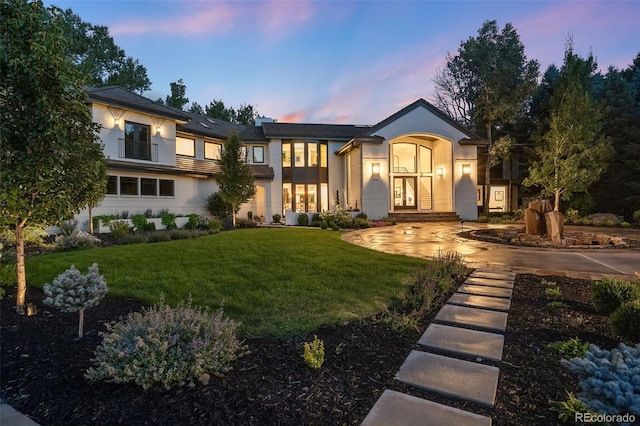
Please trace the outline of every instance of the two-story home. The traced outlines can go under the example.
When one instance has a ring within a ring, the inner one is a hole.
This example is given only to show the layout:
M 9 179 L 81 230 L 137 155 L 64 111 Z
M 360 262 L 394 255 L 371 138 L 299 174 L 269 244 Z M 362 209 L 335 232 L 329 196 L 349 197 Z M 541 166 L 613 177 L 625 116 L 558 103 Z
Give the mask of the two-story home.
M 178 214 L 196 213 L 206 215 L 205 200 L 219 188 L 212 176 L 217 169 L 216 161 L 230 130 L 236 130 L 245 146 L 243 153 L 256 178 L 256 195 L 241 208 L 241 214 L 251 211 L 269 222 L 274 214 L 331 211 L 341 208 L 363 211 L 372 219 L 401 214 L 408 215 L 443 214 L 468 220 L 477 219 L 481 188 L 477 182 L 478 148 L 486 143 L 421 98 L 373 126 L 330 124 L 281 123 L 259 118 L 255 126 L 244 126 L 169 108 L 118 87 L 89 89 L 88 99 L 95 122 L 101 125 L 100 138 L 109 161 L 109 175 L 107 195 L 100 205 L 92 210 L 94 215 L 119 214 L 124 211 L 134 214 L 150 209 L 154 212 L 165 209 Z M 88 218 L 88 211 L 82 211 L 77 219 L 84 224 Z

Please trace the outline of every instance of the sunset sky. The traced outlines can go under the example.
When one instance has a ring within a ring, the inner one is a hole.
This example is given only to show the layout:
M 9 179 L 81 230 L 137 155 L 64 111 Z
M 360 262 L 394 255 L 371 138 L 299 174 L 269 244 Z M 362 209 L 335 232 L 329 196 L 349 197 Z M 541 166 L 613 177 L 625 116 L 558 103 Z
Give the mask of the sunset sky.
M 182 78 L 187 87 L 187 97 L 205 107 L 212 99 L 222 99 L 227 106 L 237 107 L 245 102 L 257 106 L 258 113 L 286 122 L 375 124 L 420 97 L 432 102 L 434 90 L 433 78 L 446 61 L 447 52 L 455 53 L 461 42 L 475 36 L 485 20 L 496 20 L 501 30 L 508 21 L 516 28 L 529 59 L 538 59 L 543 72 L 551 63 L 561 66 L 566 38 L 573 35 L 575 52 L 583 56 L 592 51 L 602 71 L 611 66 L 626 68 L 640 51 L 640 1 L 237 1 L 79 1 L 46 1 L 64 9 L 70 8 L 86 21 L 108 27 L 117 44 L 146 67 L 153 87 L 143 95 L 153 99 L 169 95 L 171 82 Z

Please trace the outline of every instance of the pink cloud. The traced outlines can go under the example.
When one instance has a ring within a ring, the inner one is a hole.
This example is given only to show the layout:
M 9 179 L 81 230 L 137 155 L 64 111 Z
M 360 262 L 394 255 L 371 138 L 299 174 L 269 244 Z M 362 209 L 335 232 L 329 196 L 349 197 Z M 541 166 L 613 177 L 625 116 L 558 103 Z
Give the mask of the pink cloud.
M 260 2 L 232 2 L 226 1 L 204 2 L 184 2 L 183 13 L 168 17 L 125 20 L 110 26 L 110 34 L 115 35 L 165 34 L 189 36 L 207 34 L 225 34 L 240 27 L 245 31 L 258 31 L 270 36 L 278 36 L 289 32 L 308 21 L 313 17 L 316 12 L 314 4 L 310 1 L 285 2 L 274 0 Z
M 304 121 L 306 117 L 306 113 L 302 111 L 296 111 L 288 113 L 287 113 L 281 116 L 277 119 L 277 121 L 287 123 L 295 123 L 304 122 Z

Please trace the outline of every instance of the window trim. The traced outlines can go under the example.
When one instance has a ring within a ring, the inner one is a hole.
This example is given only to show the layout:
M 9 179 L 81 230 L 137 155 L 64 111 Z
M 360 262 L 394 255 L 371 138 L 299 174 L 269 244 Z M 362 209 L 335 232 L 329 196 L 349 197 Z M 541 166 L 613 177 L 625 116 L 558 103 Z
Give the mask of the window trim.
M 264 146 L 252 146 L 252 162 L 256 164 L 261 164 L 265 163 L 264 159 L 265 149 L 264 151 Z M 257 161 L 256 158 L 256 150 L 262 151 L 261 152 L 261 161 Z
M 196 156 L 196 143 L 195 139 L 190 138 L 186 138 L 177 136 L 176 139 L 176 155 L 184 156 L 186 157 L 195 158 Z M 178 151 L 178 140 L 181 140 L 181 142 L 185 143 L 190 140 L 193 154 L 186 154 Z

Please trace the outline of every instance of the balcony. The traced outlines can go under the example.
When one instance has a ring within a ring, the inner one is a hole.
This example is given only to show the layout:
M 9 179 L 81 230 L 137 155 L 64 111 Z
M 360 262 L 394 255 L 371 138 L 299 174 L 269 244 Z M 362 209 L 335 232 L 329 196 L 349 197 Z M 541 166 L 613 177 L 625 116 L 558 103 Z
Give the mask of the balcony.
M 158 144 L 153 144 L 144 142 L 132 141 L 128 141 L 123 138 L 119 138 L 118 141 L 119 146 L 118 153 L 118 158 L 123 158 L 158 162 Z

